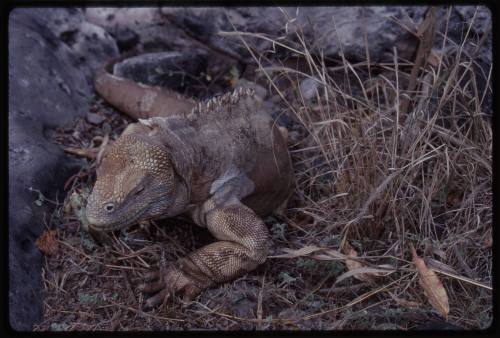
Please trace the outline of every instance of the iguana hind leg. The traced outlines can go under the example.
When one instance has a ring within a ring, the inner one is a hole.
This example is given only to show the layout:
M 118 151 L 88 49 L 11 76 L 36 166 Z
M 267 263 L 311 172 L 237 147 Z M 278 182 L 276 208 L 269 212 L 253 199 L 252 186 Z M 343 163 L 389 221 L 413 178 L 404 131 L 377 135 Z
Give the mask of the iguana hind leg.
M 139 288 L 144 292 L 159 292 L 154 296 L 148 299 L 146 303 L 147 307 L 158 305 L 174 293 L 183 295 L 185 299 L 191 299 L 204 289 L 217 284 L 229 281 L 245 273 L 254 269 L 266 260 L 268 241 L 268 231 L 266 226 L 260 218 L 249 208 L 237 201 L 223 207 L 212 209 L 205 214 L 205 223 L 208 229 L 219 241 L 203 247 L 193 252 L 170 267 L 163 273 L 152 274 L 159 280 L 144 284 Z

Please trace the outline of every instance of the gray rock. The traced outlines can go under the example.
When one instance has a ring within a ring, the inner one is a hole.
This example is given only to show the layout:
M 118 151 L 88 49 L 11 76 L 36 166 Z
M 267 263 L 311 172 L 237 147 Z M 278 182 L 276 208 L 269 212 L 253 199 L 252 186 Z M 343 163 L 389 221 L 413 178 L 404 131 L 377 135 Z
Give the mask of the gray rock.
M 316 96 L 317 91 L 319 83 L 314 79 L 310 78 L 306 78 L 300 82 L 299 88 L 301 93 L 305 100 L 309 100 Z
M 222 36 L 217 33 L 223 31 L 230 32 L 235 29 L 239 31 L 261 33 L 280 41 L 293 41 L 291 47 L 300 48 L 299 40 L 296 35 L 300 26 L 311 51 L 318 54 L 322 51 L 326 57 L 339 58 L 341 51 L 348 58 L 354 61 L 365 60 L 366 56 L 364 31 L 365 27 L 372 60 L 377 61 L 383 57 L 389 57 L 383 52 L 392 52 L 392 47 L 400 41 L 412 41 L 402 46 L 400 52 L 403 57 L 413 54 L 417 41 L 401 25 L 413 27 L 420 22 L 426 7 L 379 6 L 375 7 L 331 7 L 281 7 L 228 7 L 189 7 L 93 8 L 85 9 L 85 15 L 89 21 L 102 27 L 117 39 L 122 50 L 135 49 L 139 51 L 174 51 L 185 50 L 205 45 L 232 56 L 237 59 L 253 62 L 253 58 L 237 36 Z M 258 51 L 273 50 L 280 56 L 292 55 L 293 51 L 274 45 L 272 41 L 245 35 L 245 40 Z
M 392 61 L 393 47 L 397 45 L 397 41 L 408 41 L 412 44 L 398 49 L 398 55 L 403 58 L 409 58 L 416 48 L 416 39 L 402 27 L 404 26 L 415 27 L 421 20 L 426 8 L 422 6 L 411 7 L 403 6 L 373 6 L 368 7 L 326 7 L 322 8 L 314 7 L 301 8 L 297 15 L 295 27 L 302 26 L 311 50 L 317 54 L 322 51 L 326 57 L 339 58 L 343 56 L 352 62 L 366 61 L 367 48 L 372 61 L 377 62 L 384 60 Z
M 86 121 L 90 123 L 95 125 L 99 125 L 100 124 L 106 120 L 106 117 L 103 116 L 95 113 L 88 112 L 85 116 Z
M 488 81 L 488 76 L 492 63 L 492 36 L 491 27 L 492 21 L 491 12 L 486 6 L 455 6 L 451 8 L 447 36 L 452 41 L 447 43 L 448 48 L 443 52 L 446 56 L 455 58 L 461 48 L 462 62 L 469 61 L 472 56 L 474 61 L 472 65 L 476 83 L 479 93 L 487 92 L 481 106 L 483 111 L 491 116 L 492 112 L 492 92 L 486 88 L 491 84 L 491 80 Z M 441 8 L 437 16 L 443 19 L 440 21 L 440 30 L 444 32 L 447 24 L 448 8 Z M 439 52 L 442 49 L 443 37 L 438 35 L 436 39 L 435 47 Z M 469 75 L 462 78 L 461 86 L 465 87 L 470 80 Z M 485 33 L 487 34 L 483 44 L 478 50 L 476 42 L 480 41 Z M 458 77 L 461 78 L 465 67 L 459 67 L 458 73 Z M 453 46 L 454 42 L 458 46 Z
M 172 23 L 197 39 L 232 54 L 251 61 L 251 56 L 237 36 L 221 36 L 217 34 L 221 31 L 229 32 L 235 30 L 245 32 L 257 32 L 286 43 L 295 49 L 303 50 L 296 33 L 302 32 L 311 52 L 318 55 L 322 52 L 325 57 L 339 59 L 342 54 L 353 62 L 366 60 L 365 28 L 371 61 L 381 61 L 387 52 L 391 53 L 397 42 L 402 40 L 413 41 L 410 49 L 407 44 L 400 51 L 401 57 L 408 57 L 415 51 L 416 39 L 401 26 L 413 27 L 421 20 L 426 7 L 381 6 L 373 7 L 331 7 L 281 7 L 256 7 L 234 8 L 184 8 L 180 9 L 168 7 L 161 9 L 162 14 Z M 273 50 L 280 55 L 294 55 L 293 51 L 284 48 L 268 40 L 245 35 L 245 40 L 258 51 Z
M 343 56 L 351 62 L 366 61 L 367 47 L 372 62 L 388 61 L 392 63 L 394 46 L 398 51 L 398 56 L 404 59 L 411 59 L 416 49 L 417 39 L 409 31 L 416 31 L 428 7 L 424 6 L 319 7 L 298 7 L 193 7 L 111 8 L 87 9 L 85 13 L 90 21 L 103 27 L 119 40 L 128 40 L 132 30 L 138 38 L 136 49 L 141 50 L 162 50 L 174 51 L 189 50 L 194 47 L 207 46 L 211 49 L 220 51 L 242 61 L 253 62 L 252 57 L 236 35 L 229 36 L 218 33 L 238 31 L 249 33 L 257 33 L 288 45 L 299 50 L 303 49 L 296 34 L 303 34 L 307 47 L 313 54 L 322 55 L 327 59 L 340 60 Z M 450 37 L 456 40 L 464 33 L 476 10 L 473 6 L 453 6 L 449 29 L 451 33 Z M 294 55 L 294 51 L 280 46 L 268 40 L 246 34 L 243 39 L 258 52 L 273 51 L 277 57 Z M 491 21 L 491 12 L 485 7 L 479 6 L 472 32 L 479 34 L 485 31 Z M 444 26 L 447 8 L 441 7 L 438 17 Z M 485 60 L 491 62 L 491 58 Z
M 39 195 L 29 189 L 35 189 L 49 199 L 54 199 L 70 173 L 75 170 L 76 161 L 64 154 L 60 148 L 48 140 L 51 129 L 66 125 L 76 117 L 86 114 L 92 94 L 91 77 L 94 67 L 117 54 L 116 44 L 101 28 L 84 21 L 81 11 L 73 9 L 53 9 L 17 8 L 9 14 L 9 131 L 9 270 L 9 318 L 11 327 L 16 330 L 32 330 L 32 324 L 42 319 L 41 267 L 42 257 L 34 242 L 44 229 L 44 213 L 51 214 L 53 207 L 46 202 L 40 206 L 34 203 Z
M 456 6 L 453 8 L 460 17 L 460 21 L 463 21 L 467 26 L 472 23 L 471 29 L 476 33 L 481 34 L 487 31 L 489 26 L 492 22 L 491 12 L 488 7 L 484 6 Z M 472 22 L 473 17 L 474 21 Z
M 175 27 L 165 25 L 165 20 L 157 7 L 108 8 L 85 8 L 85 17 L 90 22 L 104 28 L 108 32 L 116 39 L 121 52 L 135 50 L 139 52 L 168 51 L 190 48 L 193 44 L 184 38 L 182 32 Z
M 83 72 L 90 84 L 94 74 L 94 70 L 100 66 L 106 61 L 112 57 L 117 56 L 118 50 L 115 40 L 102 27 L 93 24 L 85 20 L 82 10 L 74 8 L 62 10 L 62 9 L 41 8 L 31 10 L 32 15 L 39 17 L 38 21 L 42 20 L 43 28 L 35 27 L 40 24 L 35 21 L 31 24 L 34 31 L 39 31 L 44 36 L 50 33 L 46 38 L 47 43 L 53 46 L 57 47 L 58 53 L 68 54 L 68 59 L 73 66 Z M 38 42 L 43 44 L 43 41 Z
M 126 59 L 114 66 L 113 73 L 118 76 L 132 79 L 135 81 L 150 85 L 159 86 L 169 88 L 176 90 L 182 90 L 191 85 L 198 84 L 200 73 L 205 72 L 207 65 L 207 54 L 201 50 L 194 50 L 190 53 L 165 52 L 159 53 L 148 53 Z
M 466 52 L 472 54 L 475 50 L 477 41 L 481 38 L 483 34 L 487 32 L 489 27 L 492 23 L 491 11 L 486 6 L 454 6 L 451 10 L 448 25 L 447 37 L 453 42 L 461 45 L 468 31 L 467 42 L 463 46 Z M 478 52 L 477 59 L 486 64 L 491 64 L 492 60 L 492 34 L 490 30 L 485 43 Z M 442 19 L 440 22 L 440 31 L 444 32 L 446 29 L 448 8 L 441 8 L 437 15 Z M 438 35 L 436 39 L 436 48 L 441 49 L 443 37 Z

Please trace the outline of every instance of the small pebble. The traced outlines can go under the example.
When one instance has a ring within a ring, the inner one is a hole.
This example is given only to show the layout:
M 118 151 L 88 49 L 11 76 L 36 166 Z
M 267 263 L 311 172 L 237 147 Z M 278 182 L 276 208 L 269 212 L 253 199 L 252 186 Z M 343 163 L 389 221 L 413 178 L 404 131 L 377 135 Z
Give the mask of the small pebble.
M 86 121 L 92 124 L 97 125 L 101 124 L 106 119 L 105 117 L 95 113 L 88 112 L 86 115 Z
M 314 79 L 308 78 L 303 80 L 300 84 L 300 90 L 302 93 L 303 97 L 307 100 L 311 99 L 316 96 L 316 92 L 318 88 L 318 83 Z

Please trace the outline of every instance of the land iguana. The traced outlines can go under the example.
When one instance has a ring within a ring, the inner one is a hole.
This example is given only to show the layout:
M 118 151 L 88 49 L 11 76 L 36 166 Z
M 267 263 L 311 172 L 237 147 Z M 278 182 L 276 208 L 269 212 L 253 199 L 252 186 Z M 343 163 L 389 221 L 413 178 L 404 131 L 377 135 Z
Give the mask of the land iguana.
M 87 203 L 86 214 L 91 230 L 99 232 L 111 231 L 128 227 L 142 221 L 173 217 L 179 215 L 189 216 L 197 225 L 208 229 L 217 241 L 198 249 L 167 267 L 163 273 L 152 271 L 145 276 L 145 282 L 138 287 L 141 292 L 154 295 L 146 301 L 145 307 L 152 307 L 161 303 L 174 293 L 190 300 L 204 289 L 226 282 L 254 269 L 266 260 L 269 241 L 268 231 L 261 217 L 270 213 L 287 200 L 293 184 L 293 171 L 286 141 L 286 129 L 277 126 L 269 115 L 259 107 L 259 102 L 249 90 L 242 89 L 199 103 L 167 89 L 144 85 L 112 74 L 113 61 L 100 70 L 95 79 L 96 92 L 115 107 L 139 121 L 128 126 L 117 140 L 106 150 L 98 167 L 96 181 Z

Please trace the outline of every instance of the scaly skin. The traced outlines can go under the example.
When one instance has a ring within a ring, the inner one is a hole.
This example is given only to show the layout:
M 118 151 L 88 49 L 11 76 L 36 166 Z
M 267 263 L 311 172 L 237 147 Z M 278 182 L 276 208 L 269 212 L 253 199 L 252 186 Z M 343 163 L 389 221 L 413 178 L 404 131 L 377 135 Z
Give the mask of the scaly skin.
M 108 231 L 125 228 L 144 220 L 166 218 L 183 214 L 190 216 L 197 225 L 207 228 L 218 241 L 197 250 L 169 266 L 164 273 L 154 272 L 149 274 L 145 283 L 139 287 L 144 292 L 157 294 L 147 300 L 146 306 L 157 305 L 174 293 L 191 299 L 204 289 L 232 279 L 254 269 L 267 258 L 268 230 L 260 217 L 273 211 L 287 199 L 293 182 L 293 172 L 284 134 L 273 122 L 269 115 L 259 108 L 258 101 L 250 94 L 241 90 L 196 106 L 195 102 L 167 91 L 138 84 L 100 72 L 96 80 L 96 90 L 108 101 L 135 118 L 150 117 L 130 125 L 104 155 L 97 173 L 97 180 L 87 203 L 87 217 L 93 231 Z M 147 110 L 141 102 L 153 91 L 157 94 Z M 126 95 L 130 89 L 134 95 Z

